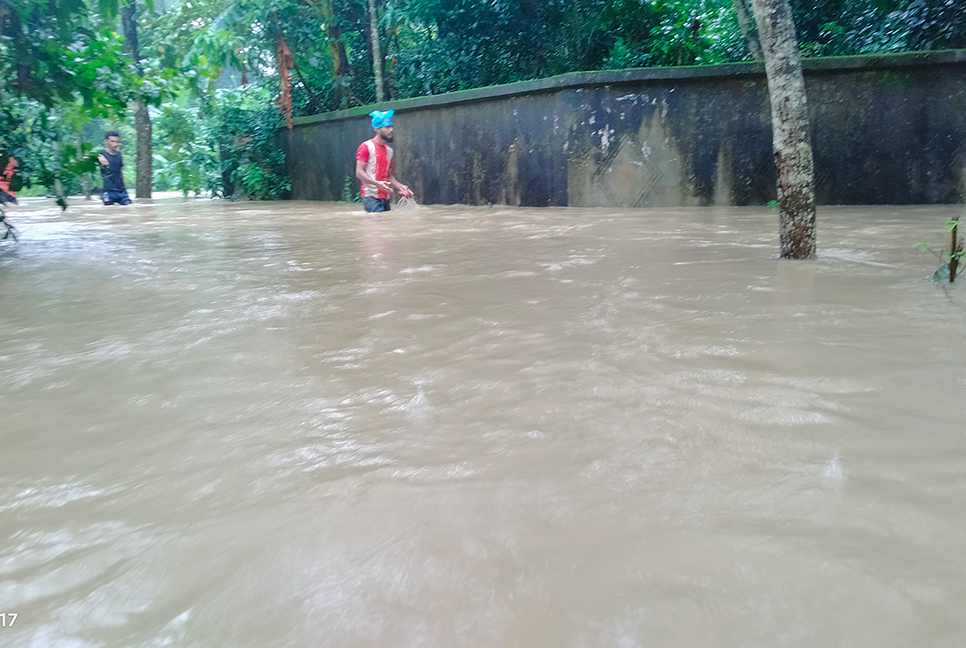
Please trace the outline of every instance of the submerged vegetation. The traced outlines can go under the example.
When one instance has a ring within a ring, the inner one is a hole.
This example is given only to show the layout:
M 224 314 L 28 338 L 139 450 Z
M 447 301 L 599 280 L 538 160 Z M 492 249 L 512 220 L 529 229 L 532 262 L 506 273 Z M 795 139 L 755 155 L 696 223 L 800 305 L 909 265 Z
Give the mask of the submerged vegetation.
M 129 153 L 137 146 L 150 152 L 148 172 L 154 189 L 267 198 L 283 197 L 289 189 L 282 153 L 272 147 L 272 136 L 281 118 L 371 104 L 379 97 L 390 100 L 538 78 L 573 71 L 636 67 L 713 64 L 761 58 L 747 0 L 331 0 L 0 0 L 0 152 L 17 157 L 24 186 L 58 195 L 88 193 L 97 182 L 94 153 L 106 128 L 120 129 Z M 958 0 L 790 0 L 802 53 L 810 57 L 966 47 L 966 13 L 957 9 Z M 133 112 L 145 106 L 135 129 Z
M 946 221 L 946 226 L 950 234 L 950 244 L 948 249 L 944 247 L 937 251 L 927 242 L 922 242 L 915 244 L 921 252 L 929 252 L 936 256 L 941 264 L 932 277 L 934 281 L 953 283 L 958 276 L 962 274 L 963 270 L 961 266 L 966 265 L 963 259 L 966 254 L 966 243 L 959 233 L 960 219 L 956 218 Z

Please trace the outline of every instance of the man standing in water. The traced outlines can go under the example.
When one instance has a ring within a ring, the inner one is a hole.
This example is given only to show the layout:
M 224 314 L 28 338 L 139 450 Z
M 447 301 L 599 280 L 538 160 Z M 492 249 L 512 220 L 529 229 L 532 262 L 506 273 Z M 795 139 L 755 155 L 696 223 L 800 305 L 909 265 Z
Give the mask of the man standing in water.
M 7 156 L 7 162 L 0 174 L 0 206 L 6 203 L 17 204 L 16 193 L 12 186 L 16 184 L 14 177 L 16 173 L 17 160 L 12 156 Z M 0 154 L 0 161 L 4 157 Z
M 357 150 L 356 159 L 356 175 L 362 183 L 361 194 L 364 208 L 368 212 L 384 212 L 390 209 L 390 195 L 396 190 L 403 198 L 413 198 L 413 192 L 394 177 L 394 151 L 389 145 L 393 142 L 393 129 L 392 122 L 393 110 L 383 112 L 378 110 L 370 113 L 375 134 L 373 138 L 362 143 Z
M 120 143 L 119 133 L 115 131 L 108 131 L 105 135 L 104 142 L 105 148 L 99 152 L 98 160 L 101 165 L 103 184 L 102 202 L 106 205 L 118 204 L 123 205 L 130 205 L 132 201 L 129 197 L 125 187 L 122 172 L 123 163 L 122 156 L 119 151 Z

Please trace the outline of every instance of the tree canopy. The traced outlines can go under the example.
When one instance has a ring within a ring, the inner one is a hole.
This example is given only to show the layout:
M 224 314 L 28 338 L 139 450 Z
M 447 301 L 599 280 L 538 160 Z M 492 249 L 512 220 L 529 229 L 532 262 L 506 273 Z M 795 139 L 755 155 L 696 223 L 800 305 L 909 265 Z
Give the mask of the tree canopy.
M 427 95 L 585 70 L 725 63 L 752 59 L 755 28 L 738 22 L 746 0 L 249 0 L 0 0 L 0 152 L 18 156 L 28 185 L 66 183 L 76 189 L 76 175 L 92 169 L 89 157 L 96 126 L 128 120 L 128 105 L 136 100 L 148 105 L 156 122 L 154 183 L 158 189 L 207 190 L 226 194 L 239 187 L 245 194 L 271 198 L 286 192 L 279 153 L 272 150 L 270 137 L 281 116 L 310 114 L 373 103 L 377 98 L 374 52 L 378 51 L 383 95 L 388 99 Z M 966 17 L 957 0 L 790 0 L 803 55 L 828 56 L 966 47 Z M 120 16 L 126 8 L 138 25 L 137 61 L 126 52 Z

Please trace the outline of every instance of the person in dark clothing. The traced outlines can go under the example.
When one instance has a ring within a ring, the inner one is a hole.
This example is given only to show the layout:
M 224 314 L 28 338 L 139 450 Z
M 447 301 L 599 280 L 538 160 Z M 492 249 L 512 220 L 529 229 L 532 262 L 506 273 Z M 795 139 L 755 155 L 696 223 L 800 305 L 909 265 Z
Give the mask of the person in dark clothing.
M 98 160 L 101 165 L 103 184 L 102 202 L 106 205 L 118 204 L 123 205 L 130 205 L 132 201 L 129 197 L 125 187 L 122 173 L 123 163 L 122 155 L 119 151 L 120 143 L 119 133 L 115 131 L 108 131 L 105 135 L 104 142 L 105 148 L 98 153 Z

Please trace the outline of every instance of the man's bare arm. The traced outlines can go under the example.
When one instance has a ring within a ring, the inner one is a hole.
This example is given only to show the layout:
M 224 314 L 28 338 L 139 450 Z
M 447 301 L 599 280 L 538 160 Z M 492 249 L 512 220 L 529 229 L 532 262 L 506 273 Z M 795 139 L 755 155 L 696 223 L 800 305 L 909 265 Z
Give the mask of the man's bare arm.
M 375 184 L 375 185 L 388 193 L 392 193 L 392 184 L 388 181 L 378 181 L 366 172 L 366 162 L 357 159 L 356 164 L 356 177 L 365 184 Z
M 395 178 L 394 174 L 389 175 L 389 181 L 392 185 L 402 197 L 411 199 L 414 195 L 410 188 L 400 182 Z

